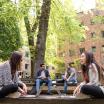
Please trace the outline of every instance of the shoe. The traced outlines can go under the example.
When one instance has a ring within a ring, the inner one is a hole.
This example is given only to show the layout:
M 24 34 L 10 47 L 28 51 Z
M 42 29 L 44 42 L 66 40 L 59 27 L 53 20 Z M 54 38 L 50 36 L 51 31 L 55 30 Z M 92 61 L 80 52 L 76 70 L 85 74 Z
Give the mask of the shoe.
M 47 95 L 52 95 L 52 93 L 50 92 L 48 92 Z
M 39 96 L 41 92 L 41 90 L 40 90 L 36 93 L 36 97 L 40 97 Z
M 62 93 L 63 96 L 66 96 L 66 93 Z

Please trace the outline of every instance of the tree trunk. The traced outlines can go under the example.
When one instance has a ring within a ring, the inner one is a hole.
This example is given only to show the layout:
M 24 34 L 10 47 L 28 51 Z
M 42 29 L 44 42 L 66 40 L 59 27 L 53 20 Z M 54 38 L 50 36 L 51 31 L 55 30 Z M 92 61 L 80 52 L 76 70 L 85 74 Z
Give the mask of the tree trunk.
M 34 42 L 34 35 L 32 31 L 34 30 L 31 30 L 29 21 L 28 17 L 24 17 L 25 24 L 27 32 L 28 40 L 29 47 L 31 56 L 31 77 L 33 77 L 34 69 L 34 55 L 33 57 L 34 53 L 34 47 L 35 49 Z M 34 25 L 35 25 L 35 24 L 34 23 Z
M 48 23 L 49 19 L 50 11 L 51 0 L 43 0 L 43 2 L 41 10 L 41 15 L 39 21 L 39 32 L 38 30 L 37 40 L 35 54 L 35 65 L 34 70 L 34 74 L 35 76 L 38 70 L 39 70 L 41 62 L 42 63 L 44 63 L 45 53 L 46 46 L 46 42 L 48 27 Z

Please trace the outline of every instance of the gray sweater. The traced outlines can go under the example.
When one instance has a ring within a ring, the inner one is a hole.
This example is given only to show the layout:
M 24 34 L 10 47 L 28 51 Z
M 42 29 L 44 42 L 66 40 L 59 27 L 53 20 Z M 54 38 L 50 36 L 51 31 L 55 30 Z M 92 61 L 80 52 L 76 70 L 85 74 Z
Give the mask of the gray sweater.
M 15 84 L 20 83 L 22 84 L 22 82 L 19 78 L 18 76 L 18 72 L 16 70 L 16 72 L 13 79 L 12 80 L 11 70 L 10 66 L 9 61 L 7 61 L 1 64 L 0 65 L 0 89 L 5 85 L 7 85 L 17 83 Z

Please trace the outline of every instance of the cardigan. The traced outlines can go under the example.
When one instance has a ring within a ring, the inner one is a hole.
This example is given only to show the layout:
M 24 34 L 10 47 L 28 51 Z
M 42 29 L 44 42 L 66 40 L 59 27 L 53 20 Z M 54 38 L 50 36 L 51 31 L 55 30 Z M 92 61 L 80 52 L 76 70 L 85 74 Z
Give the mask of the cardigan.
M 12 80 L 11 69 L 9 61 L 7 61 L 1 64 L 0 65 L 0 88 L 1 88 L 6 85 L 13 84 L 20 84 L 18 83 L 22 84 L 23 82 L 19 79 L 18 75 L 18 71 L 16 71 L 16 72 L 13 79 Z

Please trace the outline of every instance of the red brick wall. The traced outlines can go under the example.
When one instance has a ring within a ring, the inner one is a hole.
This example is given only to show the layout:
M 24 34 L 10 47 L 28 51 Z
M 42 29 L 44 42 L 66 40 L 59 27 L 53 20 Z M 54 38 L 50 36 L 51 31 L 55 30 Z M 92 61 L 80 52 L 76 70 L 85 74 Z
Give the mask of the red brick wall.
M 101 49 L 102 45 L 104 45 L 104 38 L 102 38 L 101 33 L 101 31 L 104 31 L 104 26 L 103 22 L 102 24 L 94 24 L 92 25 L 90 20 L 95 16 L 97 15 L 101 15 L 104 16 L 104 11 L 92 10 L 92 12 L 87 14 L 81 13 L 78 14 L 79 18 L 81 22 L 82 23 L 88 27 L 89 29 L 90 30 L 86 30 L 86 40 L 83 42 L 78 43 L 80 44 L 69 44 L 69 42 L 65 42 L 65 48 L 64 46 L 62 50 L 58 50 L 58 54 L 59 54 L 63 52 L 65 54 L 62 56 L 62 53 L 61 55 L 63 58 L 64 56 L 65 63 L 67 64 L 69 62 L 74 60 L 75 59 L 80 57 L 80 53 L 79 48 L 85 48 L 86 51 L 91 51 L 91 47 L 94 46 L 96 46 L 96 52 L 94 52 L 95 56 L 96 59 L 98 63 L 102 65 L 104 68 L 104 61 L 101 60 L 104 60 L 104 54 Z M 91 37 L 91 32 L 95 32 L 97 37 L 96 39 L 92 38 Z M 70 50 L 70 49 L 75 51 L 71 53 L 73 53 L 73 54 L 71 57 L 69 54 L 69 50 Z

